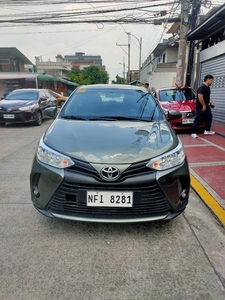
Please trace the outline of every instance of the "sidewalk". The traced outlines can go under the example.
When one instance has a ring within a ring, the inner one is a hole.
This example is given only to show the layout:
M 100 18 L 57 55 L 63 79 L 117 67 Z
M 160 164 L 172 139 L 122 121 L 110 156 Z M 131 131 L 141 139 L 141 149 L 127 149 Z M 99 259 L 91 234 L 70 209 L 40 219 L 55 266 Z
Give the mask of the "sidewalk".
M 194 139 L 190 136 L 190 133 L 184 134 L 178 134 L 184 145 L 187 155 L 190 168 L 191 178 L 191 185 L 192 187 L 204 202 L 216 216 L 224 227 L 225 225 L 225 125 L 213 123 L 211 129 L 217 133 L 212 136 L 207 136 L 202 133 L 198 134 L 198 138 Z

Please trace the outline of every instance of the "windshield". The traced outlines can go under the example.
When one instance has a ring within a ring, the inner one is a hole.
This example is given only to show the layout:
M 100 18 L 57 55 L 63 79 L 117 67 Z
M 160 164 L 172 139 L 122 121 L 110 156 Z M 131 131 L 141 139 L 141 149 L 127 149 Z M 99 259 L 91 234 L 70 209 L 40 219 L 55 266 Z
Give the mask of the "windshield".
M 117 120 L 135 120 L 154 121 L 163 120 L 163 114 L 156 101 L 151 94 L 139 90 L 135 90 L 111 88 L 85 89 L 79 89 L 72 95 L 64 106 L 59 116 L 63 118 L 80 119 L 86 119 L 99 120 L 99 119 L 112 121 Z
M 187 90 L 187 88 L 185 89 L 175 89 L 161 90 L 159 93 L 159 97 L 160 101 L 165 102 L 173 101 L 186 100 L 192 100 L 196 99 L 196 95 L 195 91 L 189 88 Z
M 28 101 L 33 100 L 37 100 L 38 98 L 38 91 L 25 91 L 19 90 L 21 91 L 16 91 L 9 94 L 5 99 L 8 100 L 26 100 Z

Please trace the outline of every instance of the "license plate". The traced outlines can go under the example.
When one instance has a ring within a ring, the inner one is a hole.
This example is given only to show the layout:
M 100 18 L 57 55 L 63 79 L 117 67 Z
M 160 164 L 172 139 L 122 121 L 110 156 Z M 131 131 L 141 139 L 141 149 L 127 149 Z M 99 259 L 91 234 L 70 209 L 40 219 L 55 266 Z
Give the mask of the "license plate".
M 133 205 L 133 192 L 114 192 L 96 191 L 87 191 L 87 206 L 96 206 L 96 207 L 100 206 L 109 207 L 132 207 Z
M 194 120 L 195 119 L 182 119 L 182 124 L 192 124 Z
M 15 115 L 13 114 L 3 114 L 3 118 L 6 119 L 14 119 L 15 117 Z

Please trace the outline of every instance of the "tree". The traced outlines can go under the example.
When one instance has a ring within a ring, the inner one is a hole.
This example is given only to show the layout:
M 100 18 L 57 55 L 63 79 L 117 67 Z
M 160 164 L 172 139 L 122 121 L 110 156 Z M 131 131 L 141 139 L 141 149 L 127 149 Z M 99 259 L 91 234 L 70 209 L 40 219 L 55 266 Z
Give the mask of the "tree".
M 70 80 L 77 83 L 81 85 L 96 84 L 104 84 L 108 83 L 109 79 L 109 75 L 108 74 L 105 70 L 101 70 L 98 66 L 92 65 L 82 70 L 75 68 L 73 68 L 69 71 L 68 71 L 67 75 Z
M 116 81 L 114 80 L 112 80 L 112 83 L 115 84 L 125 84 L 126 82 L 124 78 L 119 76 L 120 75 L 116 75 Z

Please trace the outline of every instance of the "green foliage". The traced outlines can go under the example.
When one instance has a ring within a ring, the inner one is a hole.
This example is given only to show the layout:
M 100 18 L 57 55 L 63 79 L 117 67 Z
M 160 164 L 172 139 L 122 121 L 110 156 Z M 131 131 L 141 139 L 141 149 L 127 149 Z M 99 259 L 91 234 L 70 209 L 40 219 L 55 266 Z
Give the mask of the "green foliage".
M 98 84 L 104 84 L 108 83 L 109 79 L 109 76 L 107 72 L 103 70 L 101 70 L 98 66 L 92 65 L 82 70 L 75 68 L 73 68 L 69 71 L 68 71 L 67 75 L 70 80 L 79 84 L 79 85 Z
M 116 75 L 116 81 L 114 80 L 112 80 L 112 83 L 115 84 L 126 84 L 126 82 L 124 78 L 123 78 L 118 75 Z

